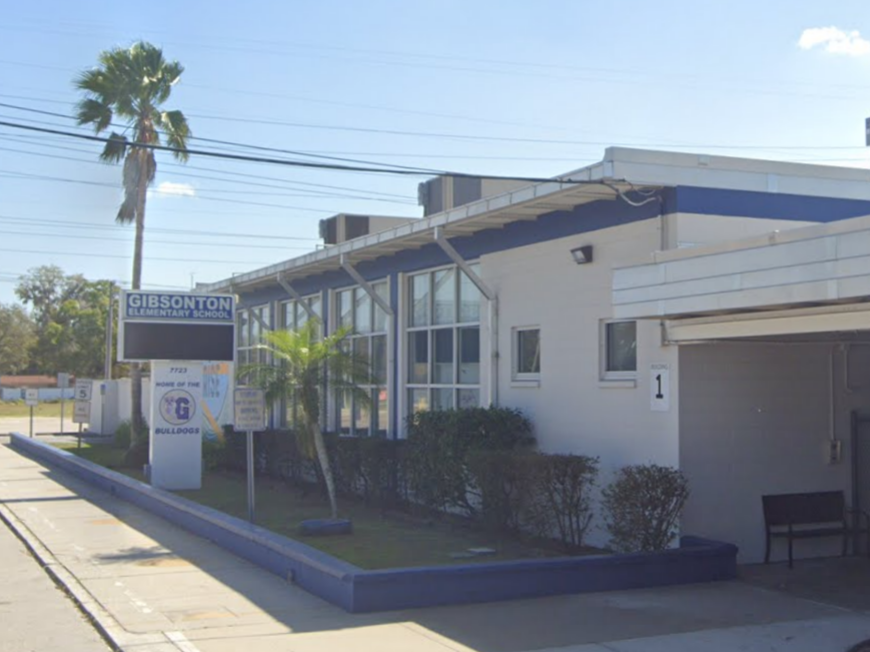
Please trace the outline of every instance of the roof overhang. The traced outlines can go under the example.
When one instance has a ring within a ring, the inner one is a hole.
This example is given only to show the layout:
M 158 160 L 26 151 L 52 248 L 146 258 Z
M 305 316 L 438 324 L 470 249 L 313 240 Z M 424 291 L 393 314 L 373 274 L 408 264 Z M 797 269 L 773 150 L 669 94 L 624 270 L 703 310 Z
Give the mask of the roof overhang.
M 602 161 L 555 178 L 551 181 L 533 184 L 507 193 L 486 198 L 400 226 L 212 283 L 198 285 L 199 292 L 246 291 L 274 283 L 278 273 L 289 280 L 339 269 L 342 255 L 352 264 L 420 247 L 433 242 L 435 228 L 440 227 L 447 237 L 465 236 L 518 221 L 533 220 L 549 212 L 571 209 L 579 205 L 601 200 L 616 200 L 624 191 L 684 185 L 761 192 L 774 192 L 870 200 L 870 170 L 787 163 L 760 160 L 612 147 L 607 149 Z
M 827 224 L 798 228 L 765 236 L 715 245 L 654 253 L 653 262 L 614 269 L 612 296 L 614 318 L 625 319 L 667 319 L 667 339 L 671 342 L 867 330 L 870 326 L 870 215 Z
M 355 239 L 289 260 L 235 276 L 216 283 L 199 285 L 197 290 L 201 292 L 252 290 L 258 287 L 274 283 L 278 273 L 288 280 L 340 269 L 342 256 L 353 264 L 386 256 L 405 250 L 418 248 L 434 242 L 434 230 L 439 227 L 447 237 L 467 236 L 483 230 L 501 227 L 510 223 L 536 219 L 542 215 L 559 210 L 569 210 L 579 205 L 600 200 L 615 200 L 620 192 L 632 190 L 631 184 L 607 181 L 604 176 L 604 164 L 597 164 L 550 182 L 534 184 L 503 194 L 487 198 L 384 231 Z

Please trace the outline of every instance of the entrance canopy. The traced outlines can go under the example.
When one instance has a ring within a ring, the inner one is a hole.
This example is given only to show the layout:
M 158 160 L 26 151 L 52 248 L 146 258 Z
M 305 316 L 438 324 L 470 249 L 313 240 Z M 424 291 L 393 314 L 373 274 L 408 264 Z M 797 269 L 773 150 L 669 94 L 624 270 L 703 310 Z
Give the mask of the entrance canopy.
M 652 262 L 614 269 L 612 292 L 613 314 L 616 319 L 661 319 L 667 321 L 666 340 L 672 342 L 718 339 L 870 331 L 870 215 L 816 226 L 804 227 L 749 239 L 654 253 Z

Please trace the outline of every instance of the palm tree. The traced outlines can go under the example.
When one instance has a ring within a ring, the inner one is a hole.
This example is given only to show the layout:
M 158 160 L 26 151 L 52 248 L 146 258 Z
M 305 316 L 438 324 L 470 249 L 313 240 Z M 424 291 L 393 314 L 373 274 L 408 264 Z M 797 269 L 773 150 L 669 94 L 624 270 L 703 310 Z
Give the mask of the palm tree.
M 79 125 L 93 125 L 96 134 L 104 132 L 117 120 L 124 122 L 123 133 L 111 132 L 100 157 L 104 162 L 117 163 L 123 160 L 123 199 L 115 220 L 122 224 L 135 223 L 135 238 L 131 289 L 141 289 L 143 238 L 147 189 L 156 176 L 156 163 L 153 150 L 136 144 L 161 145 L 163 135 L 166 145 L 173 148 L 173 156 L 183 162 L 188 160 L 187 142 L 191 134 L 185 116 L 179 110 L 167 111 L 161 109 L 184 70 L 177 61 L 166 61 L 160 48 L 145 42 L 137 42 L 127 49 L 115 48 L 99 54 L 99 66 L 82 72 L 75 81 L 75 87 L 86 95 L 76 106 L 76 117 Z M 143 439 L 144 422 L 141 410 L 141 366 L 135 363 L 131 367 L 131 391 L 133 436 L 131 440 L 131 452 Z
M 320 320 L 310 319 L 297 331 L 278 330 L 266 333 L 256 349 L 266 352 L 272 359 L 272 363 L 263 362 L 247 365 L 240 370 L 239 377 L 254 386 L 264 389 L 267 402 L 271 405 L 283 399 L 296 402 L 298 411 L 296 434 L 302 452 L 310 457 L 316 456 L 327 488 L 332 518 L 337 519 L 337 503 L 333 475 L 320 421 L 323 388 L 353 395 L 357 401 L 364 403 L 370 400 L 366 391 L 359 386 L 373 384 L 368 361 L 353 354 L 350 346 L 349 329 L 343 328 L 326 337 L 320 337 Z

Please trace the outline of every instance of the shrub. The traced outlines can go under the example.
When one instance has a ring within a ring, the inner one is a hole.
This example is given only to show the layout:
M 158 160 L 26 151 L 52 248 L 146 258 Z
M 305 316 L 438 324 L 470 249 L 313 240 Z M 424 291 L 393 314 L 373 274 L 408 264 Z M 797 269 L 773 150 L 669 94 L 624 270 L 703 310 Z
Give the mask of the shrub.
M 598 473 L 598 458 L 580 455 L 552 455 L 536 454 L 527 456 L 527 498 L 524 504 L 524 520 L 532 531 L 543 537 L 556 537 L 569 551 L 581 548 L 592 519 L 591 496 Z
M 531 424 L 517 409 L 491 407 L 453 410 L 426 411 L 416 413 L 408 419 L 408 440 L 410 449 L 408 458 L 409 484 L 415 501 L 437 511 L 458 509 L 469 515 L 476 515 L 477 509 L 469 493 L 473 482 L 465 459 L 471 450 L 512 450 L 533 444 Z
M 618 552 L 645 552 L 665 549 L 677 534 L 677 521 L 689 494 L 688 481 L 680 470 L 652 464 L 628 466 L 620 470 L 615 479 L 602 493 L 606 526 L 611 536 L 611 546 Z
M 130 445 L 132 433 L 132 421 L 128 419 L 120 422 L 117 427 L 114 436 L 113 444 L 117 447 L 127 449 Z
M 534 456 L 510 451 L 494 451 L 472 450 L 467 457 L 467 463 L 473 486 L 479 497 L 479 516 L 485 527 L 498 531 L 517 531 L 520 527 L 520 521 L 525 501 L 528 497 L 528 462 Z

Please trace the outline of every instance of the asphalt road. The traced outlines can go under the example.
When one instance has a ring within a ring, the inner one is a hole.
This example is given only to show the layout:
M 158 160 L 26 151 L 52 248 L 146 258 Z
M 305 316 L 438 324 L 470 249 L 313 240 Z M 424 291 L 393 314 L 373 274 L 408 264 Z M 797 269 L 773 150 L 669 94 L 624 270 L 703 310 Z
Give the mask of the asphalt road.
M 0 434 L 7 434 L 11 432 L 17 432 L 27 435 L 30 431 L 30 421 L 29 417 L 4 417 L 0 419 Z M 59 417 L 34 417 L 34 433 L 39 434 L 56 433 L 60 431 L 61 424 Z M 71 413 L 64 421 L 63 427 L 65 433 L 74 433 L 78 431 L 78 424 L 71 422 Z
M 90 623 L 84 617 L 73 602 L 60 590 L 32 556 L 18 538 L 0 520 L 0 557 L 2 561 L 3 577 L 0 589 L 0 652 L 108 652 L 109 648 Z

